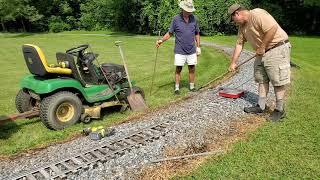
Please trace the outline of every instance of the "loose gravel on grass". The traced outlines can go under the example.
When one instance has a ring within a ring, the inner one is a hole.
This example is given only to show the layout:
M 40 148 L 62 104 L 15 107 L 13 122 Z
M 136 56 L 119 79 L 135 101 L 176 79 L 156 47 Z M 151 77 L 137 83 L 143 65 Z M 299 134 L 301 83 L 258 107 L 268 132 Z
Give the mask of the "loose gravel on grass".
M 27 172 L 84 152 L 89 149 L 101 146 L 104 143 L 128 134 L 151 125 L 155 123 L 168 120 L 172 121 L 172 125 L 168 128 L 165 136 L 161 136 L 159 139 L 140 146 L 126 153 L 122 156 L 107 162 L 80 172 L 75 175 L 69 176 L 68 179 L 134 179 L 136 174 L 143 168 L 149 165 L 151 160 L 164 158 L 165 154 L 165 149 L 172 148 L 187 150 L 191 147 L 200 148 L 207 143 L 206 134 L 208 130 L 216 129 L 221 131 L 221 129 L 228 131 L 231 122 L 236 121 L 246 115 L 243 111 L 243 107 L 252 105 L 257 102 L 257 91 L 256 85 L 253 80 L 253 60 L 241 67 L 239 73 L 235 75 L 217 87 L 194 93 L 189 93 L 193 96 L 186 100 L 171 105 L 167 108 L 156 111 L 146 115 L 140 118 L 136 121 L 123 124 L 114 127 L 116 132 L 112 137 L 105 138 L 100 141 L 92 141 L 87 137 L 82 137 L 67 143 L 51 146 L 41 151 L 30 154 L 24 154 L 20 157 L 12 160 L 3 160 L 0 164 L 0 179 L 9 179 L 18 173 Z M 244 97 L 237 99 L 229 99 L 217 96 L 218 89 L 222 87 L 238 88 L 248 91 Z M 204 45 L 220 49 L 229 54 L 233 53 L 231 48 L 208 43 L 204 43 Z M 246 51 L 241 54 L 240 60 L 244 60 L 253 55 Z M 223 136 L 220 132 L 217 136 Z M 214 144 L 216 142 L 209 142 Z

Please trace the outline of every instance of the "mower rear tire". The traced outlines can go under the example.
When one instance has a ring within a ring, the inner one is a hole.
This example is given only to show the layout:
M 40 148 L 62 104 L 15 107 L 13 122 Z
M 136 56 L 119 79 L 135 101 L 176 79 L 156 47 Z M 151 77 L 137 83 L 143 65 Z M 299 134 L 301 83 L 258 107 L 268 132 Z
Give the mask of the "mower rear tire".
M 62 91 L 47 97 L 42 100 L 40 108 L 40 117 L 45 126 L 53 130 L 60 130 L 68 127 L 78 122 L 82 113 L 83 109 L 81 101 L 77 95 L 71 92 L 66 91 Z
M 19 113 L 23 113 L 32 110 L 32 109 L 36 104 L 36 99 L 32 98 L 29 93 L 25 90 L 24 89 L 20 89 L 16 96 L 15 102 L 16 108 L 19 112 Z

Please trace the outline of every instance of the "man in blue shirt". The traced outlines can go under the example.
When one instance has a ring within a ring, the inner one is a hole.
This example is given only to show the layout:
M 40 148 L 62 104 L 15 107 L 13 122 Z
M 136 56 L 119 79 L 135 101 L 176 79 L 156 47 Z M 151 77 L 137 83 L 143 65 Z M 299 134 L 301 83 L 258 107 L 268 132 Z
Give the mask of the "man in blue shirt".
M 197 63 L 197 56 L 201 55 L 200 42 L 200 31 L 198 23 L 196 17 L 192 14 L 195 10 L 192 0 L 184 0 L 179 2 L 179 6 L 183 11 L 178 15 L 173 18 L 169 31 L 164 35 L 162 39 L 158 40 L 156 43 L 157 48 L 165 41 L 169 39 L 175 33 L 175 49 L 174 47 L 175 58 L 174 65 L 176 66 L 175 79 L 175 91 L 174 89 L 175 94 L 180 94 L 179 87 L 180 81 L 182 68 L 184 64 L 188 64 L 189 74 L 189 81 L 190 85 L 189 90 L 194 91 L 196 90 L 194 85 L 195 79 L 195 66 Z

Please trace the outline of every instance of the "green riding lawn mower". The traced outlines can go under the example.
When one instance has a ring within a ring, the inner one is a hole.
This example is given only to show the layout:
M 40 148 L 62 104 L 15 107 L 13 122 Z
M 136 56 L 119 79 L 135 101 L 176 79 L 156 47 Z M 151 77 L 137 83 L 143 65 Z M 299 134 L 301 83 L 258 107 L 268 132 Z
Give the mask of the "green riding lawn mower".
M 132 94 L 140 96 L 144 102 L 144 91 L 140 88 L 132 85 L 127 72 L 126 64 L 122 65 L 107 63 L 99 64 L 97 59 L 98 55 L 88 51 L 89 45 L 82 45 L 68 50 L 64 53 L 60 52 L 56 53 L 57 64 L 53 65 L 48 64 L 42 51 L 39 47 L 29 44 L 24 44 L 22 48 L 23 53 L 26 64 L 31 74 L 23 78 L 20 84 L 21 88 L 16 97 L 15 103 L 19 114 L 0 117 L 1 121 L 10 120 L 14 120 L 18 118 L 29 118 L 39 116 L 44 125 L 50 129 L 56 130 L 60 130 L 70 126 L 80 121 L 87 123 L 94 119 L 100 118 L 101 114 L 101 109 L 115 106 L 119 106 L 120 111 L 124 111 L 128 108 L 132 109 L 131 104 L 128 100 Z M 123 55 L 119 44 L 121 55 Z

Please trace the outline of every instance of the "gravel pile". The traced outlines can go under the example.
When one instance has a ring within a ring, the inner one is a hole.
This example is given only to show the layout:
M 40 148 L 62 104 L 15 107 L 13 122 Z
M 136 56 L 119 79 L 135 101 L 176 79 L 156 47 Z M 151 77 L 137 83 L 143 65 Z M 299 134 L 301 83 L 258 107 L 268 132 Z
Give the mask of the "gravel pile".
M 157 140 L 138 147 L 117 158 L 90 168 L 67 178 L 70 179 L 130 179 L 135 177 L 131 174 L 136 174 L 152 160 L 164 158 L 164 148 L 176 148 L 187 149 L 190 147 L 197 147 L 201 148 L 206 141 L 206 134 L 208 130 L 216 129 L 219 130 L 223 129 L 227 130 L 230 129 L 230 122 L 244 115 L 243 107 L 253 104 L 257 101 L 256 85 L 253 80 L 253 60 L 241 67 L 240 72 L 216 88 L 206 90 L 200 93 L 194 93 L 194 96 L 182 102 L 172 105 L 167 109 L 152 113 L 142 117 L 139 121 L 131 122 L 114 127 L 116 131 L 115 135 L 104 139 L 98 142 L 89 140 L 87 137 L 82 137 L 68 143 L 55 145 L 33 154 L 26 154 L 19 158 L 12 160 L 2 161 L 0 165 L 0 179 L 9 179 L 18 173 L 26 172 L 64 159 L 82 153 L 89 149 L 101 146 L 102 144 L 151 125 L 158 122 L 170 120 L 172 124 L 167 130 L 166 135 L 161 137 Z M 247 91 L 244 97 L 237 99 L 230 99 L 219 97 L 217 93 L 220 87 L 231 87 L 243 89 Z M 210 46 L 224 50 L 228 54 L 232 53 L 232 49 L 227 47 L 206 43 L 205 45 Z M 252 55 L 248 52 L 241 53 L 241 60 L 245 60 Z

